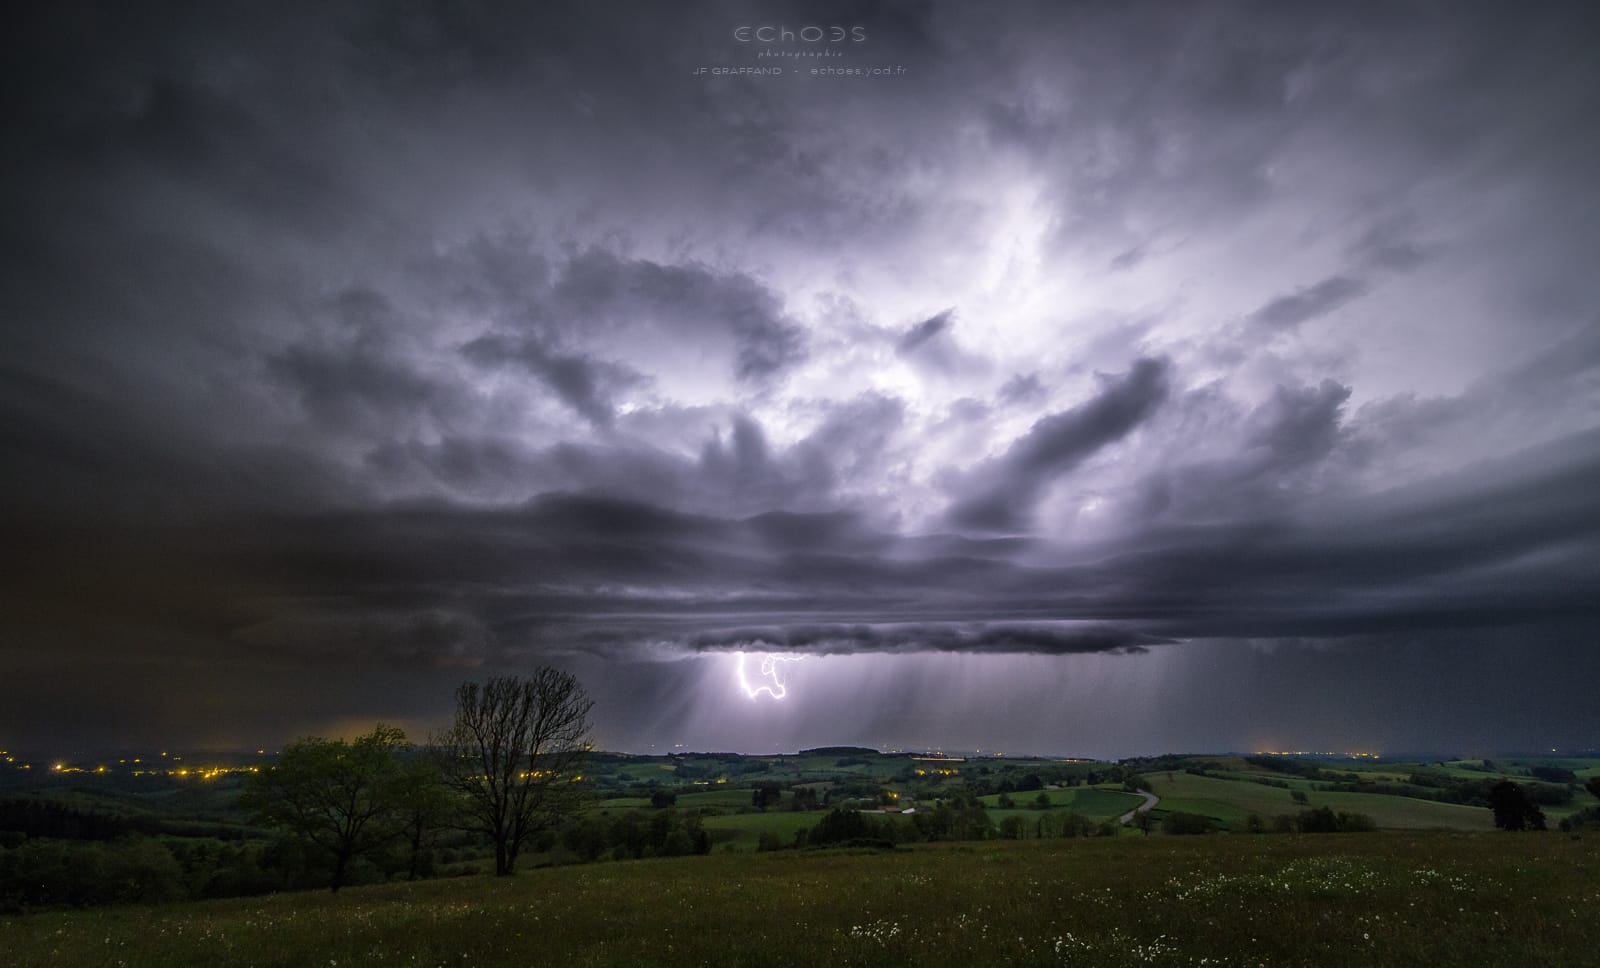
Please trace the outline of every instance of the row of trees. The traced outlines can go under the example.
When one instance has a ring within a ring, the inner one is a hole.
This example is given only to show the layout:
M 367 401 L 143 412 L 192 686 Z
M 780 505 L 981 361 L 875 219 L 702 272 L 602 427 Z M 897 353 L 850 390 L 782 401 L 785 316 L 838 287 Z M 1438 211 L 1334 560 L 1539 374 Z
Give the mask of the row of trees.
M 412 746 L 401 729 L 383 725 L 352 741 L 305 738 L 284 749 L 275 768 L 253 776 L 243 799 L 261 821 L 281 828 L 330 861 L 332 891 L 344 885 L 353 861 L 403 841 L 409 850 L 409 876 L 416 877 L 419 860 L 435 832 L 447 826 L 481 835 L 493 845 L 496 875 L 509 875 L 531 840 L 572 812 L 580 797 L 581 764 L 588 747 L 590 701 L 573 675 L 546 667 L 527 677 L 494 677 L 484 684 L 466 683 L 457 689 L 455 721 L 424 748 Z

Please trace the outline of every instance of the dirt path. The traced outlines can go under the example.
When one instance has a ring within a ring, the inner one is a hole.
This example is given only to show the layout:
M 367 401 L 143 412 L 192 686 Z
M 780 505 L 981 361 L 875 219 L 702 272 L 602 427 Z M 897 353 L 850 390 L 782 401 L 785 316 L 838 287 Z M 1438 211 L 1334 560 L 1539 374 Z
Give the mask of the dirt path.
M 1144 813 L 1154 808 L 1159 802 L 1159 798 L 1149 791 L 1145 790 L 1140 790 L 1136 792 L 1146 800 L 1143 804 L 1124 814 L 1119 819 L 1120 823 L 1124 825 L 1131 823 L 1137 813 Z

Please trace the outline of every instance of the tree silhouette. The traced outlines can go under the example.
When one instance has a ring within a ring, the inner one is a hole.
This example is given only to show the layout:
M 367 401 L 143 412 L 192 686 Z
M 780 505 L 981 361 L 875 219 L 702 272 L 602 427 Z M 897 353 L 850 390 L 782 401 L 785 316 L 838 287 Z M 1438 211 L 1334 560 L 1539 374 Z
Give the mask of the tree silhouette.
M 543 666 L 527 677 L 507 676 L 490 678 L 485 684 L 463 683 L 456 692 L 457 710 L 454 724 L 433 740 L 440 750 L 446 784 L 462 796 L 467 828 L 485 834 L 495 846 L 496 875 L 513 874 L 518 855 L 536 833 L 549 828 L 576 808 L 580 797 L 581 764 L 588 748 L 589 713 L 593 705 L 574 675 Z
M 1503 781 L 1494 785 L 1489 791 L 1489 799 L 1496 827 L 1503 830 L 1545 830 L 1546 824 L 1543 813 L 1520 785 L 1510 781 Z
M 780 803 L 782 798 L 782 789 L 780 784 L 768 781 L 756 784 L 753 789 L 752 796 L 752 806 L 764 811 L 770 806 Z

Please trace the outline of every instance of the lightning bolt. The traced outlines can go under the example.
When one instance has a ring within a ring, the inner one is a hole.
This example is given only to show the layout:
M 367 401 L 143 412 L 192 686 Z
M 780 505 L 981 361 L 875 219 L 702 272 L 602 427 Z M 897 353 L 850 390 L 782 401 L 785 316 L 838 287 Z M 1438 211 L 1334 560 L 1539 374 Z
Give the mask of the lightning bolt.
M 760 684 L 752 685 L 746 665 L 747 654 L 740 652 L 736 654 L 736 666 L 739 685 L 751 700 L 756 699 L 762 692 L 774 699 L 782 699 L 787 693 L 785 682 L 786 675 L 781 671 L 787 664 L 800 661 L 803 656 L 778 653 L 761 653 L 759 679 L 770 679 L 770 684 Z

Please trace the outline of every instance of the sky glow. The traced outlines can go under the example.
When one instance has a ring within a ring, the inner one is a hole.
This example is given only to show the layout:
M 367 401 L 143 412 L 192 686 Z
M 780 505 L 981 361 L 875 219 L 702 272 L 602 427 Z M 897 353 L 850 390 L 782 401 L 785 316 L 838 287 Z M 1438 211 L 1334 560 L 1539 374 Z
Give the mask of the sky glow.
M 906 68 L 867 82 L 811 76 L 797 57 L 784 77 L 695 73 L 755 63 L 735 34 L 747 4 L 555 4 L 310 9 L 42 7 L 4 31 L 9 96 L 0 306 L 0 517 L 16 574 L 0 585 L 0 667 L 15 686 L 0 710 L 5 741 L 183 743 L 254 749 L 355 722 L 438 723 L 461 679 L 552 664 L 582 673 L 610 748 L 934 744 L 1093 755 L 1189 748 L 1535 749 L 1596 742 L 1600 579 L 1600 191 L 1600 20 L 1592 5 L 1122 4 L 883 4 L 774 9 L 774 22 L 820 17 L 863 31 L 834 63 Z

